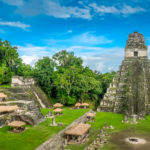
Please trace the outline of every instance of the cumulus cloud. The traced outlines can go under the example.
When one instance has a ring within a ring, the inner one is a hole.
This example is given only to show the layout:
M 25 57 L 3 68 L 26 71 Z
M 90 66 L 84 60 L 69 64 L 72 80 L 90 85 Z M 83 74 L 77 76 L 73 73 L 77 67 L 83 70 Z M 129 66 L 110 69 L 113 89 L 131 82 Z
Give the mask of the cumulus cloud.
M 29 64 L 33 66 L 34 66 L 35 62 L 39 59 L 40 59 L 45 56 L 51 56 L 50 53 L 50 51 L 48 51 L 48 47 L 45 47 L 35 46 L 31 44 L 27 44 L 24 46 L 19 46 L 18 44 L 17 48 L 18 46 L 18 52 L 20 56 L 25 64 Z
M 43 14 L 49 16 L 51 16 L 57 18 L 65 18 L 63 19 L 70 18 L 77 18 L 88 19 L 88 20 L 92 19 L 92 17 L 98 14 L 102 15 L 105 14 L 112 14 L 116 15 L 117 14 L 121 14 L 125 16 L 132 14 L 133 14 L 146 11 L 145 9 L 139 6 L 131 7 L 133 6 L 125 5 L 121 5 L 117 7 L 113 6 L 99 5 L 96 3 L 89 3 L 81 1 L 78 1 L 79 6 L 65 5 L 65 3 L 64 3 L 59 0 L 27 0 L 29 1 L 21 0 L 0 0 L 10 5 L 17 6 L 16 13 L 22 14 L 24 16 L 34 16 Z M 94 11 L 95 13 L 93 14 L 92 12 Z
M 89 66 L 92 70 L 96 70 L 102 72 L 106 72 L 114 70 L 118 70 L 118 67 L 121 62 L 123 59 L 124 53 L 124 49 L 122 48 L 117 47 L 109 48 L 86 46 L 75 45 L 75 46 L 66 47 L 64 48 L 68 51 L 74 51 L 75 55 L 82 58 L 83 60 L 83 65 L 85 66 Z M 44 47 L 36 46 L 29 44 L 28 44 L 24 46 L 18 46 L 18 51 L 20 56 L 23 60 L 24 63 L 29 64 L 33 66 L 37 60 L 43 58 L 41 57 L 47 56 L 51 57 L 57 52 L 63 49 L 62 47 Z
M 23 63 L 28 64 L 30 64 L 31 66 L 35 66 L 34 65 L 37 61 L 39 58 L 40 57 L 36 55 L 26 56 L 28 55 L 25 55 L 21 56 L 21 57 L 23 61 Z
M 78 35 L 72 38 L 72 41 L 77 42 L 91 44 L 103 44 L 112 43 L 112 40 L 110 40 L 103 36 L 96 36 L 90 33 L 91 32 L 88 32 L 84 33 L 80 35 Z
M 90 55 L 92 56 L 86 56 L 82 55 L 84 56 L 80 56 L 83 60 L 83 65 L 85 66 L 89 66 L 92 70 L 96 70 L 101 72 L 102 70 L 103 72 L 104 66 L 104 65 L 102 61 L 102 58 L 99 56 L 97 57 L 93 55 L 94 56 Z
M 63 45 L 67 43 L 74 45 L 74 44 L 81 45 L 97 45 L 108 44 L 113 42 L 113 40 L 108 39 L 104 36 L 98 36 L 93 34 L 89 32 L 87 32 L 77 35 L 74 36 L 68 39 L 50 39 L 46 40 L 47 44 L 51 45 L 54 44 L 52 45 L 60 44 L 58 45 Z
M 43 46 L 35 46 L 31 44 L 27 44 L 24 46 L 19 46 L 18 44 L 17 48 L 18 46 L 18 51 L 20 55 L 32 56 L 37 54 L 38 55 L 42 57 L 43 56 L 49 56 L 49 54 L 48 47 L 45 46 L 41 47 Z
M 20 6 L 23 5 L 24 1 L 25 0 L 0 0 L 1 1 L 10 5 L 16 6 Z
M 143 8 L 138 6 L 136 7 L 132 7 L 128 5 L 123 5 L 122 7 L 118 8 L 114 6 L 111 6 L 99 5 L 96 3 L 92 3 L 88 5 L 92 8 L 93 8 L 96 13 L 100 13 L 100 15 L 107 14 L 119 14 L 126 15 L 133 14 L 146 11 L 147 10 Z
M 133 14 L 146 11 L 147 10 L 141 7 L 133 7 L 126 5 L 122 8 L 121 13 L 125 15 L 132 14 Z
M 73 17 L 78 18 L 89 19 L 91 18 L 90 11 L 89 9 L 76 7 L 66 6 L 61 6 L 60 3 L 59 3 L 55 1 L 51 1 L 45 0 L 45 6 L 46 10 L 45 13 L 50 16 L 53 16 L 57 18 L 68 18 Z
M 90 9 L 88 8 L 82 8 L 75 6 L 77 7 L 69 6 L 65 6 L 61 4 L 57 1 L 51 0 L 38 0 L 38 3 L 37 0 L 30 0 L 28 1 L 24 1 L 24 4 L 16 10 L 16 13 L 22 14 L 24 16 L 33 16 L 43 14 L 57 18 L 74 18 L 91 19 L 92 17 L 90 13 Z
M 30 25 L 22 23 L 18 21 L 16 22 L 6 21 L 0 20 L 0 26 L 6 26 L 17 27 L 22 29 L 25 30 L 30 27 Z
M 105 72 L 109 72 L 113 70 L 116 71 L 118 70 L 118 67 L 121 63 L 124 57 L 124 48 L 117 47 L 105 48 L 101 47 L 97 47 L 79 46 L 70 46 L 72 47 L 68 47 L 67 50 L 72 51 L 74 51 L 77 56 L 82 58 L 83 60 L 84 66 L 89 66 L 92 70 L 96 70 L 104 73 Z

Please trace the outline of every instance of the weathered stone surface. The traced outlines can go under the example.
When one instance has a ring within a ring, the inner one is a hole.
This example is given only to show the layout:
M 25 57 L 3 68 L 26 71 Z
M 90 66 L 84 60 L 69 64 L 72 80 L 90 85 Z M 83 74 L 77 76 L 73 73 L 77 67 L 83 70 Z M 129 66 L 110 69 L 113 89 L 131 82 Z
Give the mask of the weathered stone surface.
M 49 139 L 44 143 L 37 148 L 36 150 L 62 150 L 62 148 L 65 142 L 65 140 L 64 135 L 65 137 L 65 131 L 77 124 L 82 122 L 82 123 L 86 122 L 87 118 L 86 116 L 87 114 L 88 113 L 93 111 L 91 110 L 76 120 L 71 124 L 65 128 L 65 129 L 61 131 L 56 135 Z
M 100 108 L 99 106 L 98 111 L 102 111 L 119 113 L 123 113 L 127 115 L 128 116 L 133 116 L 131 115 L 136 114 L 141 118 L 145 116 L 145 114 L 150 114 L 150 63 L 147 56 L 147 47 L 145 44 L 145 41 L 142 35 L 136 32 L 135 32 L 131 34 L 130 33 L 125 50 L 125 58 L 122 63 L 122 64 L 119 69 L 114 78 L 103 99 L 100 103 Z M 141 55 L 135 56 L 133 55 L 136 50 L 136 52 L 145 51 L 146 55 Z M 126 55 L 128 51 L 133 54 L 128 57 L 127 55 Z
M 44 121 L 44 117 L 42 115 L 40 111 L 40 106 L 34 95 L 34 94 L 30 87 L 12 87 L 14 88 L 9 88 L 1 89 L 1 91 L 5 91 L 8 97 L 8 100 L 3 102 L 2 105 L 8 105 L 6 106 L 17 105 L 19 108 L 19 110 L 15 111 L 17 112 L 13 112 L 8 114 L 6 114 L 10 117 L 6 119 L 0 119 L 1 121 L 0 126 L 4 126 L 6 121 L 5 120 L 9 121 L 10 122 L 16 120 L 21 120 L 27 123 L 28 124 L 35 125 L 42 121 Z
M 130 57 L 134 57 L 134 55 L 137 55 L 141 57 L 147 57 L 147 46 L 145 44 L 145 40 L 142 34 L 137 33 L 139 32 L 135 32 L 131 34 L 128 36 L 128 38 L 127 43 L 125 49 L 125 56 L 126 58 Z
M 35 83 L 34 79 L 32 78 L 25 78 L 18 76 L 13 76 L 12 79 L 11 83 L 12 87 L 19 86 L 21 87 L 26 86 L 34 85 Z
M 13 76 L 12 79 L 11 86 L 16 88 L 12 89 L 9 90 L 11 90 L 15 92 L 15 93 L 17 92 L 18 100 L 20 96 L 21 97 L 25 96 L 24 97 L 23 99 L 25 100 L 27 97 L 27 100 L 29 96 L 27 91 L 23 89 L 28 88 L 33 92 L 31 93 L 33 93 L 31 97 L 32 100 L 32 97 L 35 97 L 40 105 L 41 105 L 42 108 L 45 108 L 46 106 L 50 106 L 51 104 L 49 100 L 45 94 L 36 83 L 34 79 L 32 78 L 25 78 L 18 76 Z M 12 97 L 9 97 L 13 99 L 13 94 Z
M 0 127 L 2 127 L 5 123 L 6 125 L 7 118 L 8 120 L 8 115 L 1 115 L 0 118 Z

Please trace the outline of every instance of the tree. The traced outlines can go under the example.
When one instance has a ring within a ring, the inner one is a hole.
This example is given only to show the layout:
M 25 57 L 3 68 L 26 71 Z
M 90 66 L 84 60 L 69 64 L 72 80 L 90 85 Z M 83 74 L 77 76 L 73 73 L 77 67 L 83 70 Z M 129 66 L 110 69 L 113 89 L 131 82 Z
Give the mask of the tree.
M 11 46 L 10 42 L 6 41 L 2 42 L 0 39 L 0 64 L 4 64 L 9 68 L 10 72 L 12 72 L 16 73 L 17 71 L 18 66 L 22 63 L 22 61 L 19 57 L 17 50 L 17 47 L 15 47 Z
M 115 72 L 113 71 L 110 73 L 108 72 L 101 75 L 102 84 L 103 88 L 103 96 L 104 94 L 109 86 L 109 85 L 112 81 L 115 75 Z
M 55 99 L 55 101 L 59 101 L 67 105 L 71 105 L 77 103 L 75 102 L 80 100 L 85 101 L 92 101 L 96 105 L 98 104 L 100 99 L 102 98 L 114 76 L 116 72 L 101 74 L 99 72 L 93 71 L 88 67 L 83 67 L 83 61 L 80 57 L 76 57 L 73 52 L 68 52 L 65 50 L 60 51 L 53 55 L 52 60 L 48 57 L 44 57 L 36 62 L 34 69 L 29 65 L 24 64 L 20 58 L 17 51 L 17 47 L 11 46 L 10 42 L 6 41 L 2 42 L 0 39 L 0 84 L 5 84 L 10 83 L 12 75 L 19 75 L 24 77 L 33 76 L 36 80 L 39 85 L 48 96 Z
M 79 73 L 80 73 L 83 68 L 82 63 L 83 63 L 81 58 L 76 57 L 73 52 L 68 52 L 64 50 L 61 51 L 57 53 L 53 56 L 53 60 L 55 61 L 56 67 L 55 77 L 54 78 L 54 82 L 56 90 L 56 98 L 60 101 L 67 104 L 73 104 L 76 102 L 76 98 L 75 94 L 77 93 L 73 93 L 73 89 L 75 89 L 75 82 L 77 82 L 77 77 Z
M 15 47 L 11 46 L 10 42 L 6 41 L 2 42 L 2 40 L 0 40 L 0 71 L 1 69 L 0 77 L 1 79 L 0 84 L 5 84 L 10 83 L 12 75 L 17 75 L 17 71 L 19 66 L 22 64 L 22 60 L 20 59 L 17 51 L 17 47 Z
M 10 83 L 12 74 L 12 72 L 10 72 L 8 66 L 7 68 L 5 64 L 2 64 L 0 67 L 0 84 L 5 84 Z
M 38 60 L 36 64 L 35 65 L 34 77 L 35 77 L 38 83 L 46 94 L 49 96 L 51 96 L 53 85 L 53 76 L 55 65 L 55 64 L 52 59 L 48 58 L 50 57 L 45 57 L 42 59 Z
M 17 70 L 17 75 L 25 77 L 30 77 L 34 75 L 34 71 L 32 67 L 29 65 L 23 63 L 23 64 L 20 65 Z
M 72 67 L 66 68 L 67 69 L 61 68 L 61 69 L 56 71 L 54 81 L 55 87 L 56 85 L 57 92 L 57 96 L 60 100 L 61 101 L 64 103 L 73 104 L 76 102 L 76 98 L 72 91 L 74 89 L 75 83 L 75 82 L 79 82 L 77 81 L 77 77 L 80 72 L 80 69 L 82 69 L 75 66 L 70 66 Z M 64 95 L 66 96 L 63 96 Z
M 73 65 L 78 66 L 82 66 L 83 61 L 82 60 L 81 58 L 74 56 L 74 53 L 72 52 L 68 52 L 65 50 L 63 50 L 59 52 L 54 55 L 53 54 L 53 59 L 55 62 L 58 68 L 58 66 L 59 66 L 67 68 L 65 67 L 75 66 Z
M 68 52 L 63 50 L 63 51 L 56 53 L 53 57 L 54 60 L 57 65 L 56 67 L 57 69 L 55 73 L 54 84 L 56 88 L 57 98 L 60 101 L 66 104 L 73 104 L 78 100 L 83 100 L 81 101 L 87 100 L 98 101 L 99 99 L 99 97 L 102 92 L 102 82 L 97 78 L 97 74 L 87 67 L 85 67 L 83 66 L 81 58 L 76 57 L 73 52 Z
M 78 77 L 79 77 L 76 87 L 77 87 L 78 91 L 79 95 L 78 93 L 79 99 L 83 100 L 82 101 L 86 100 L 90 100 L 95 102 L 99 100 L 99 97 L 102 92 L 102 84 L 101 80 L 99 80 L 98 81 L 97 76 L 90 68 L 86 67 Z

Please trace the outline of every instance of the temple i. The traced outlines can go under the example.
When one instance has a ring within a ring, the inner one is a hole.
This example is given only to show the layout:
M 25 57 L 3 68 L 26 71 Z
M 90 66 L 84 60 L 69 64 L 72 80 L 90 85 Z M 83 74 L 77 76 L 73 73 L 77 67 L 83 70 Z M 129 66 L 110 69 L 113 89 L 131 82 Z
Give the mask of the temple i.
M 127 116 L 130 117 L 134 115 L 137 115 L 140 120 L 140 118 L 144 118 L 146 114 L 150 114 L 150 63 L 148 59 L 148 50 L 143 35 L 137 32 L 136 32 L 129 34 L 125 49 L 125 57 L 120 67 L 108 89 L 103 98 L 98 109 L 98 111 L 111 112 L 119 113 L 123 113 Z

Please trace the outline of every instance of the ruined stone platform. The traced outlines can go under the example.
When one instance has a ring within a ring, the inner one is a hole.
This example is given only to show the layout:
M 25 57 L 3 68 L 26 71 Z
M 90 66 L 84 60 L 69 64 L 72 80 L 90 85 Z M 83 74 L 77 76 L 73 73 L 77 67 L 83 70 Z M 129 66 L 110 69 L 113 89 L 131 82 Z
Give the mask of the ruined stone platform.
M 122 62 L 122 63 L 107 91 L 102 100 L 98 109 L 98 111 L 111 112 L 119 113 L 123 113 L 129 116 L 136 114 L 141 118 L 145 117 L 145 114 L 150 114 L 150 61 L 148 60 L 147 49 L 143 35 L 138 33 L 139 32 L 135 32 L 131 34 L 130 33 L 125 50 L 125 58 Z

